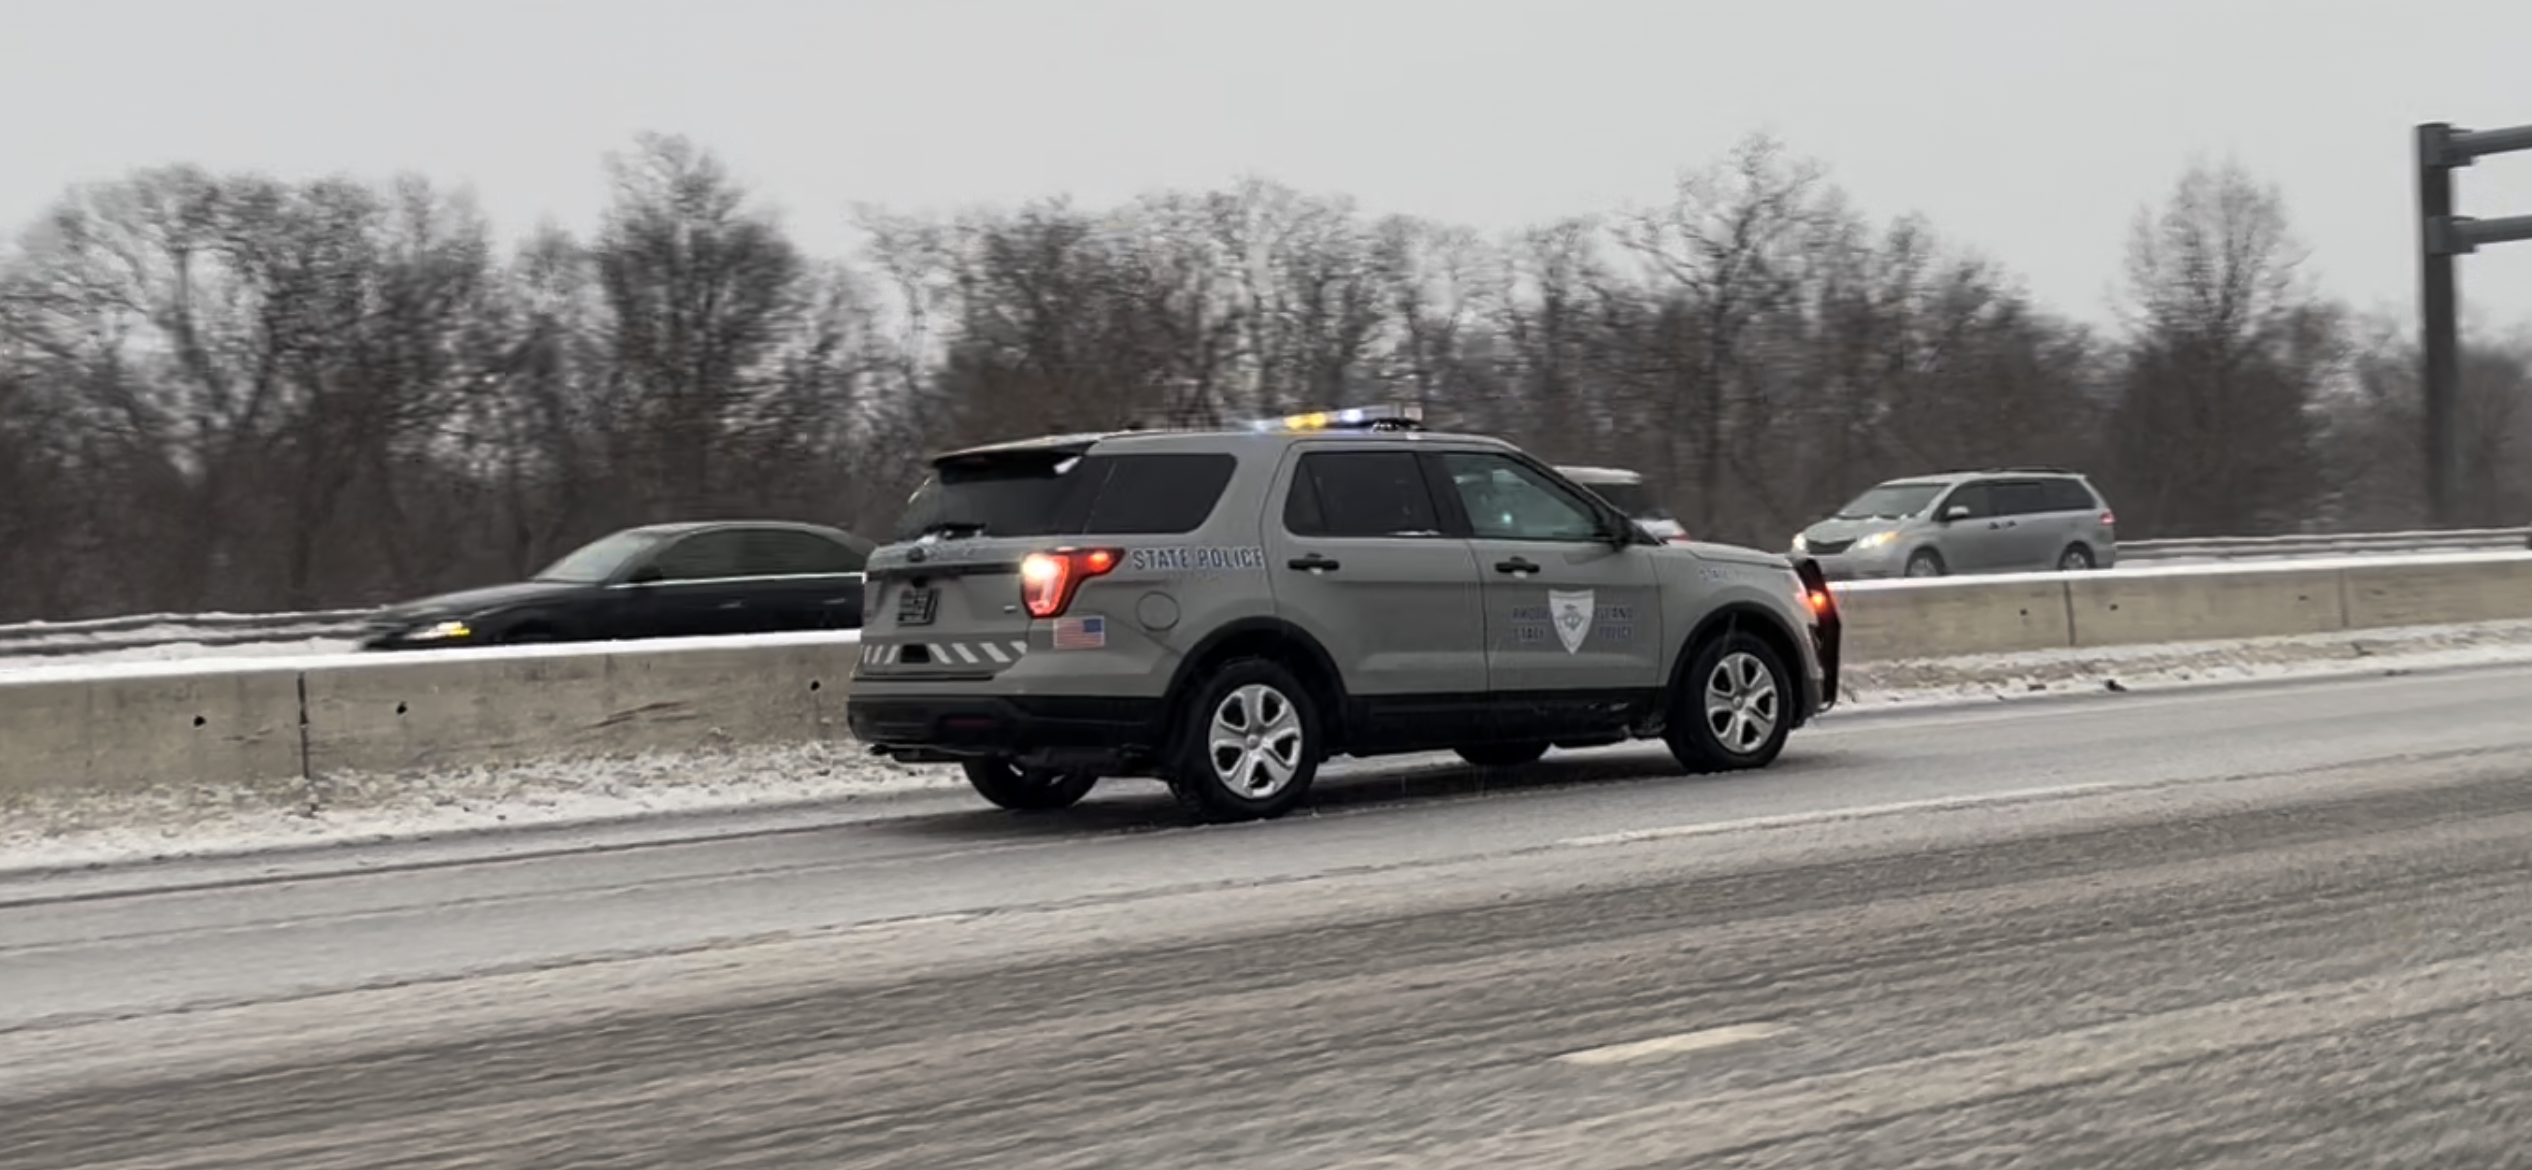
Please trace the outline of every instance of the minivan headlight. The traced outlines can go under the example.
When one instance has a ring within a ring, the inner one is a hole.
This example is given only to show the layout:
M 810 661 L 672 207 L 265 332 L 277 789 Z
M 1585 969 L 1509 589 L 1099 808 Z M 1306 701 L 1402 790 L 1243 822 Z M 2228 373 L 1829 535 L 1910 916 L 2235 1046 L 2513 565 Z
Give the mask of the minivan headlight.
M 1857 541 L 1855 547 L 1860 550 L 1879 548 L 1892 542 L 1897 537 L 1897 533 L 1892 531 L 1883 531 L 1866 535 Z

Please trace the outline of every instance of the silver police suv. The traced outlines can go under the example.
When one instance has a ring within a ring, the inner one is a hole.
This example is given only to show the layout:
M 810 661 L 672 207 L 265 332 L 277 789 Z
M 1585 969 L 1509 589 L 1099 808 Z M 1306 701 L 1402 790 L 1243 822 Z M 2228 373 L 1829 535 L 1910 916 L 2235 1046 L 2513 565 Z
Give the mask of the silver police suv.
M 1835 702 L 1841 632 L 1835 603 L 1817 566 L 1749 549 L 1660 542 L 1603 499 L 1498 438 L 1426 432 L 1413 406 L 1303 414 L 1239 429 L 1094 433 L 1028 439 L 943 454 L 910 501 L 897 538 L 869 557 L 863 642 L 846 709 L 851 731 L 875 752 L 905 762 L 959 762 L 981 796 L 1007 809 L 1068 807 L 1104 776 L 1159 776 L 1200 820 L 1276 817 L 1300 803 L 1324 759 L 1450 749 L 1481 768 L 1527 764 L 1549 750 L 1659 737 L 1694 772 L 1765 767 L 1791 732 Z
M 1792 538 L 1794 554 L 1814 558 L 1831 579 L 2107 569 L 2116 561 L 2116 514 L 2084 475 L 2058 467 L 2023 467 L 1905 478 L 1881 483 Z

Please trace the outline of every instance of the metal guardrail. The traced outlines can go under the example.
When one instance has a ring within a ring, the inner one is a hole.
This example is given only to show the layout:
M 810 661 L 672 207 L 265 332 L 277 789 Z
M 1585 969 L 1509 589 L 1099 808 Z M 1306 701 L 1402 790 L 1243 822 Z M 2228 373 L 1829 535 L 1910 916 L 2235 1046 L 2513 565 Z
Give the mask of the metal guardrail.
M 375 609 L 338 610 L 256 614 L 148 614 L 63 622 L 41 622 L 0 625 L 0 658 L 67 658 L 107 652 L 171 646 L 220 647 L 353 638 Z
M 257 614 L 151 614 L 67 622 L 0 625 L 0 658 L 70 658 L 98 653 L 178 646 L 217 648 L 314 640 L 350 640 L 375 609 L 344 609 L 324 611 Z M 2270 559 L 2360 555 L 2409 555 L 2460 552 L 2521 550 L 2532 546 L 2532 533 L 2522 528 L 2383 533 L 2311 534 L 2245 538 L 2185 538 L 2122 542 L 2118 547 L 2119 564 Z
M 2520 551 L 2532 547 L 2532 530 L 2517 528 L 2340 534 L 2305 534 L 2240 538 L 2182 538 L 2121 542 L 2118 547 L 2118 561 L 2231 560 L 2357 555 L 2403 555 L 2487 551 Z

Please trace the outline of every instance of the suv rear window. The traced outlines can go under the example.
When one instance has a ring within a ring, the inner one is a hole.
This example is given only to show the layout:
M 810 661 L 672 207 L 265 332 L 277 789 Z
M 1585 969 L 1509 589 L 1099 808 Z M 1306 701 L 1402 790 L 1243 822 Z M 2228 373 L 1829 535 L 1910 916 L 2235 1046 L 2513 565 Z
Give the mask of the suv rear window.
M 1235 456 L 1225 453 L 1079 454 L 1073 450 L 1008 452 L 944 464 L 917 489 L 897 522 L 896 537 L 906 541 L 936 530 L 991 537 L 1090 535 L 1183 535 L 1202 526 L 1214 510 L 1238 465 Z

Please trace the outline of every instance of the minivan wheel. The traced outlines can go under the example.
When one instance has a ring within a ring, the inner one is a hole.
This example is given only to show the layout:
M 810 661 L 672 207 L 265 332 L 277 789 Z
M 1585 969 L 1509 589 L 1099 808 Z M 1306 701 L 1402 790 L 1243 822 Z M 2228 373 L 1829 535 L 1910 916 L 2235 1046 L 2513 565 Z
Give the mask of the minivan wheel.
M 2089 550 L 2081 545 L 2070 545 L 2061 555 L 2058 564 L 2058 570 L 2065 572 L 2091 571 L 2096 565 Z
M 1683 685 L 1675 695 L 1663 737 L 1680 764 L 1690 772 L 1701 773 L 1766 767 L 1780 754 L 1790 732 L 1794 682 L 1776 651 L 1765 640 L 1736 630 L 1697 648 Z
M 1940 555 L 1931 550 L 1919 550 L 1912 554 L 1906 564 L 1905 575 L 1909 577 L 1938 577 L 1945 575 L 1945 567 Z
M 1076 804 L 1091 791 L 1100 778 L 1088 772 L 1023 767 L 1006 758 L 966 759 L 961 764 L 972 787 L 989 802 L 1008 810 L 1029 812 L 1056 811 Z
M 1229 661 L 1202 676 L 1188 695 L 1165 772 L 1168 785 L 1183 807 L 1202 821 L 1223 822 L 1279 817 L 1305 798 L 1321 757 L 1322 722 L 1309 690 L 1285 666 L 1267 659 L 1246 658 Z

